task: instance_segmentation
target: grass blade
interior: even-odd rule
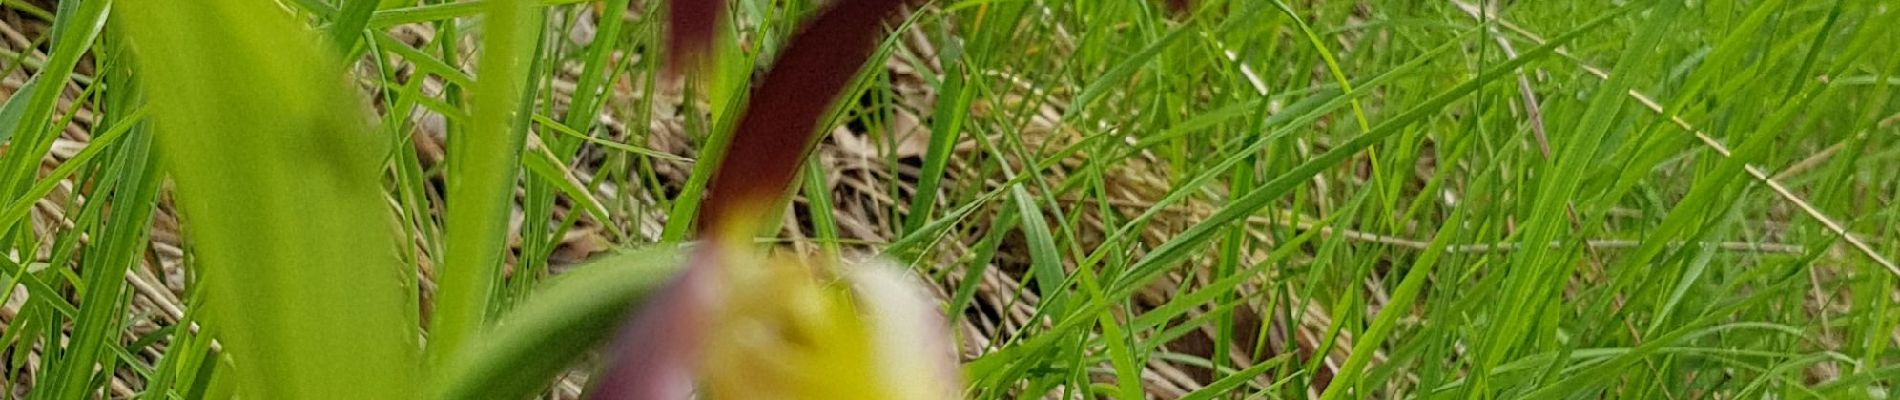
[[[25,182],[30,180],[37,167],[58,136],[52,128],[56,104],[75,68],[103,27],[111,4],[110,0],[62,2],[52,28],[53,34],[52,52],[41,68],[41,72],[33,77],[36,87],[45,87],[28,93],[18,126],[10,131],[8,151],[0,155],[0,193],[13,197]]]
[[[1480,86],[1512,71],[1524,64],[1551,54],[1557,47],[1632,10],[1634,6],[1625,6],[1596,18],[1573,31],[1557,38],[1510,61],[1493,67],[1478,76],[1434,97],[1406,112],[1376,126],[1368,132],[1329,150],[1236,199],[1229,205],[1160,246],[1136,263],[1111,287],[1121,291],[1146,282],[1165,268],[1185,259],[1202,244],[1212,240],[1216,231],[1226,224],[1250,214],[1324,170],[1333,167],[1350,156],[1418,121],[1456,100],[1472,93]]]
[[[471,120],[462,137],[450,137],[448,154],[449,176],[445,217],[445,257],[436,273],[438,289],[430,323],[429,364],[438,365],[487,321],[501,275],[503,253],[507,250],[508,223],[520,157],[525,141],[525,131],[518,123],[525,86],[539,20],[532,2],[518,1],[487,1],[482,53],[478,62],[480,76],[472,93]]]

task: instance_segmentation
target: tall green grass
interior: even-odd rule
[[[859,126],[875,154],[845,153],[828,141],[803,169],[789,216],[806,236],[772,238],[833,253],[879,252],[906,262],[944,287],[944,307],[964,328],[970,398],[1883,398],[1900,382],[1894,256],[1900,253],[1900,104],[1895,103],[1900,12],[1885,0],[1656,2],[1195,1],[1176,11],[1160,3],[955,0],[925,4],[877,51],[909,69],[869,68],[851,84],[832,126]],[[665,13],[653,1],[220,1],[79,0],[48,9],[12,0],[0,9],[48,23],[35,51],[8,50],[0,69],[32,77],[0,107],[0,303],[11,304],[0,339],[3,398],[30,387],[30,397],[467,398],[536,396],[586,360],[620,316],[670,273],[674,242],[688,238],[714,168],[724,149],[758,65],[766,65],[819,1],[733,1],[710,45],[718,63],[672,82],[659,51]],[[173,214],[183,227],[185,254],[176,317],[146,301],[168,268],[150,243]],[[585,224],[626,248],[559,275],[547,258]],[[450,143],[445,167],[414,152],[414,121],[439,114]],[[67,131],[85,131],[86,146],[45,166]],[[883,133],[903,112],[924,116],[915,137]],[[418,43],[391,30],[409,23],[432,31]],[[571,40],[577,20],[595,18],[589,41]],[[687,141],[691,151],[649,148],[653,138]],[[905,100],[919,86],[930,100],[922,109]],[[524,225],[509,232],[517,200]],[[923,150],[898,156],[900,142]]]
[[[467,337],[485,324],[493,308],[493,299],[498,296],[514,189],[532,103],[523,101],[524,87],[532,81],[528,74],[544,14],[528,2],[487,2],[481,54],[477,63],[481,78],[476,81],[468,111],[468,126],[449,139],[444,242],[444,261],[435,276],[440,284],[429,322],[431,365],[439,366],[445,356],[462,347]]]

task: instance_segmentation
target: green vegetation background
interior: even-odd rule
[[[789,251],[893,257],[934,281],[958,336],[971,398],[1889,398],[1900,373],[1899,341],[1900,167],[1900,8],[1889,0],[1632,2],[1199,1],[1180,11],[1156,1],[930,1],[903,22],[842,104],[789,204],[783,229],[760,237]],[[649,1],[6,1],[1,5],[5,102],[0,109],[0,398],[199,398],[252,390],[264,397],[461,397],[463,391],[405,381],[462,382],[539,359],[547,378],[510,389],[570,399],[587,383],[585,355],[630,300],[665,273],[663,248],[686,238],[715,154],[751,81],[817,1],[734,0],[715,66],[681,80],[668,79],[660,43],[662,4]],[[464,342],[516,344],[488,360],[456,359]],[[484,332],[505,318],[512,326],[592,328]],[[248,359],[218,356],[226,344],[261,350]],[[642,269],[572,267],[589,258]],[[590,278],[546,281],[569,268]]]

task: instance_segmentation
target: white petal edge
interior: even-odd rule
[[[874,260],[865,264],[843,268],[843,276],[857,295],[857,302],[867,316],[875,361],[891,393],[905,399],[960,399],[961,377],[946,320],[926,287],[896,264],[883,260]]]

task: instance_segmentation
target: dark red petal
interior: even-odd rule
[[[816,126],[870,56],[877,41],[885,35],[885,20],[895,15],[908,0],[838,0],[812,20],[807,22],[791,40],[751,97],[716,175],[699,221],[703,235],[730,222],[754,222],[769,204],[785,191],[805,155],[804,150],[817,134]]]
[[[719,18],[725,7],[725,0],[674,0],[669,2],[667,49],[666,57],[671,71],[680,72],[708,52],[718,27]]]

